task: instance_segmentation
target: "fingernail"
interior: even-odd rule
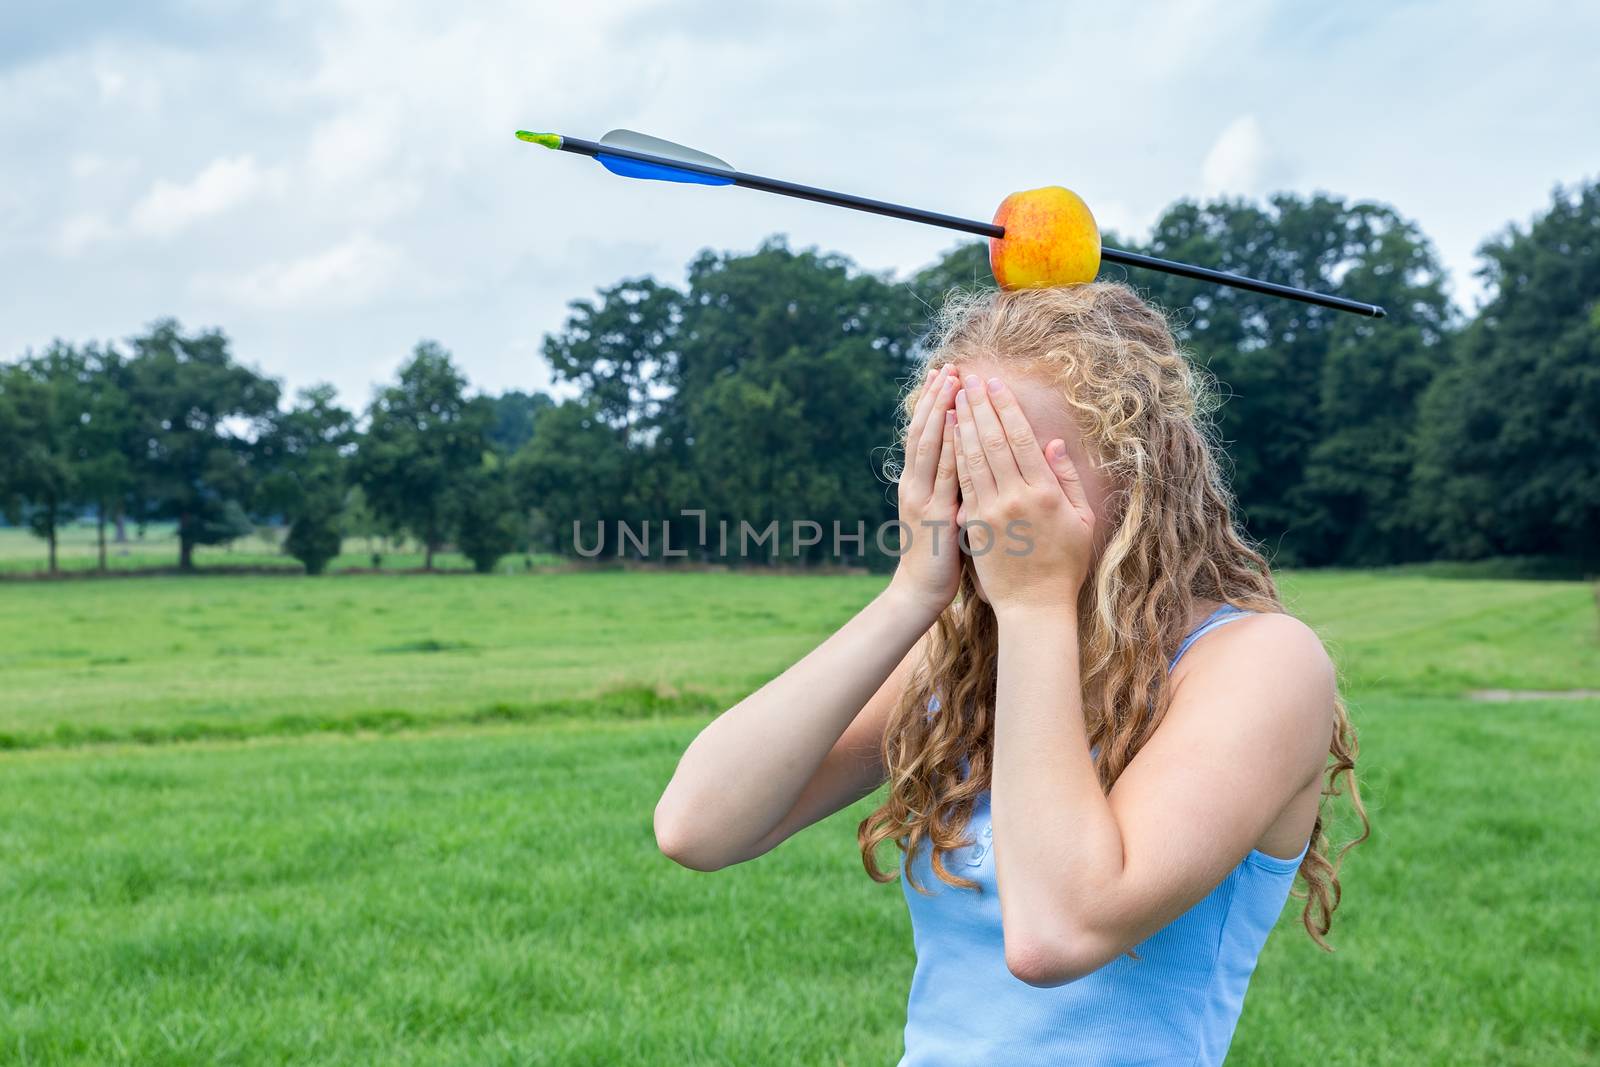
[[[956,424],[957,419],[954,410],[947,410],[946,413],[945,424],[947,428],[952,427]]]
[[[950,376],[946,376],[940,389],[941,394],[948,394],[952,389],[955,383],[955,379]]]
[[[968,375],[965,379],[964,384],[966,389],[975,395],[982,393],[982,381],[975,375]]]
[[[997,394],[1003,392],[1005,387],[1003,381],[997,377],[991,377],[988,381],[988,387],[990,391]]]

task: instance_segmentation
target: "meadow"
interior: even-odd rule
[[[200,545],[195,548],[195,567],[202,570],[262,570],[298,572],[302,567],[282,551],[284,529],[261,525],[252,534],[222,545]],[[142,529],[129,523],[124,542],[115,542],[113,528],[107,530],[106,570],[119,574],[176,569],[179,549],[174,523],[153,523]],[[424,561],[423,547],[405,538],[348,536],[343,539],[342,554],[328,565],[332,571],[371,570],[420,570]],[[0,526],[0,578],[10,575],[39,575],[47,569],[48,549],[46,543],[22,527]],[[87,575],[98,568],[97,531],[91,523],[75,523],[61,527],[57,544],[58,569],[67,575]],[[472,569],[470,561],[456,551],[443,551],[435,554],[434,569],[451,571]],[[501,561],[500,570],[525,569],[525,557],[513,556]],[[557,563],[556,557],[534,557],[537,563]]]
[[[794,660],[882,588],[872,577],[612,571],[514,575],[207,576],[0,584],[0,1063],[181,1064],[837,1064],[894,1062],[913,956],[900,890],[865,878],[853,842],[867,800],[746,866],[708,876],[676,868],[654,850],[649,815],[678,754],[710,715]],[[1292,902],[1259,964],[1230,1064],[1583,1064],[1600,1057],[1600,970],[1594,966],[1593,858],[1600,853],[1600,698],[1475,701],[1472,692],[1600,689],[1600,629],[1593,586],[1577,582],[1460,579],[1427,570],[1287,574],[1285,596],[1334,649],[1358,727],[1374,839],[1351,855],[1331,956],[1310,944]]]

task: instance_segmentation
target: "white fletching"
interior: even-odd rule
[[[667,140],[625,129],[618,129],[607,132],[598,142],[603,145],[662,156],[682,162],[734,171],[732,165],[717,157]]]

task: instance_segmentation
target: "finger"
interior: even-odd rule
[[[975,489],[972,483],[971,473],[962,445],[959,423],[952,430],[953,457],[956,470],[958,493],[961,502],[958,507],[957,520],[958,526],[965,521],[967,502],[975,499]]]
[[[987,392],[991,406],[1006,434],[1015,463],[1022,476],[1031,486],[1049,486],[1055,482],[1055,476],[1044,456],[1030,423],[1017,401],[1014,393],[998,376],[988,379]]]
[[[941,384],[932,391],[933,403],[928,413],[917,450],[918,460],[912,483],[924,498],[933,493],[943,458],[943,444],[946,433],[946,421],[954,400],[956,377],[945,373],[941,378]]]
[[[964,383],[964,388],[972,414],[976,440],[983,452],[993,483],[997,486],[1016,483],[1024,480],[1012,451],[1006,432],[990,402],[985,385],[977,375],[968,375]]]
[[[922,384],[909,421],[906,428],[903,444],[903,459],[901,471],[901,482],[908,482],[914,474],[916,460],[916,443],[919,439],[928,406],[928,395],[936,377],[931,368],[927,377]]]
[[[962,484],[963,491],[970,504],[980,507],[986,499],[992,499],[996,492],[996,485],[985,450],[979,441],[973,410],[966,390],[962,389],[956,395],[958,453],[968,472],[968,481]]]
[[[933,503],[946,511],[955,504],[958,486],[956,466],[956,448],[955,437],[956,417],[954,411],[947,409],[942,420],[943,429],[938,467],[932,494]]]
[[[934,388],[942,375],[942,368],[932,368],[922,387],[906,431],[904,455],[902,470],[902,481],[913,482],[918,464],[918,449],[933,401]]]
[[[1045,451],[1045,455],[1053,474],[1072,507],[1083,511],[1092,511],[1088,502],[1087,494],[1077,467],[1068,454],[1065,444],[1061,439],[1051,440]]]

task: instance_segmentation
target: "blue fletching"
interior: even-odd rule
[[[711,176],[664,165],[642,162],[598,153],[595,157],[608,171],[623,177],[717,186],[732,185],[734,180],[730,177]]]

